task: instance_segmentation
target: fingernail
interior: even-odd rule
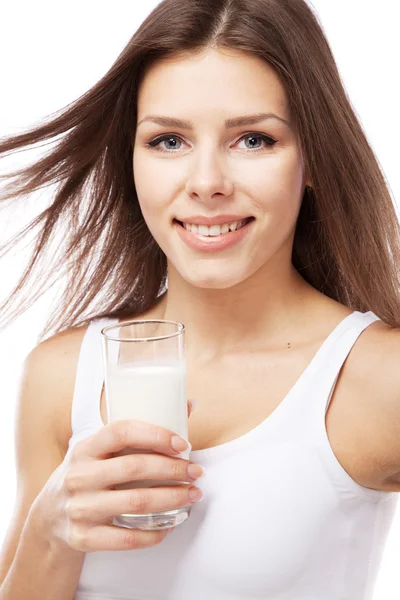
[[[189,443],[180,437],[178,436],[173,436],[171,440],[171,446],[174,450],[178,452],[182,452],[188,449],[189,445]]]
[[[188,469],[188,474],[190,478],[194,480],[197,479],[201,478],[205,476],[205,470],[201,465],[193,464],[189,464]]]
[[[203,493],[199,488],[191,487],[193,488],[189,488],[189,494],[188,492],[190,502],[194,503],[195,502],[201,501],[203,497]]]
[[[191,407],[191,412],[193,412],[197,407],[197,400],[195,399],[188,399],[189,403],[190,401]]]

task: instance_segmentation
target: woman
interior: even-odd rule
[[[50,323],[56,330],[27,356],[19,402],[17,426],[18,505],[2,551],[1,600],[22,599],[154,598],[185,599],[303,598],[364,600],[371,597],[375,576],[400,488],[399,411],[396,354],[399,348],[399,230],[394,207],[382,173],[346,95],[332,55],[319,23],[304,0],[163,0],[147,18],[105,77],[91,90],[43,126],[1,142],[2,153],[65,134],[42,160],[19,174],[8,198],[57,182],[53,204],[39,217],[43,227],[33,259],[13,296],[14,305],[59,224],[68,222],[68,243],[54,258],[54,269],[67,264],[71,282],[60,309]],[[189,424],[190,462],[176,457],[186,445],[172,447],[173,432],[132,421],[106,423],[99,333],[105,325],[138,317],[179,320],[187,329],[188,394],[199,402]],[[113,515],[123,512],[150,513],[193,503],[190,519],[170,532],[129,530],[113,525]],[[201,468],[192,469],[195,484],[123,491],[112,487],[133,479],[188,480],[188,464],[206,468],[206,478],[198,479]],[[118,455],[125,446],[155,451],[151,454]],[[203,492],[203,502],[188,497],[191,487]],[[89,310],[90,303],[103,292],[98,308]]]

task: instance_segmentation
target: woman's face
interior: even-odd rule
[[[271,67],[261,59],[235,51],[212,51],[155,64],[147,73],[138,91],[138,124],[134,145],[133,169],[136,189],[143,216],[152,235],[167,257],[169,270],[173,267],[186,282],[198,287],[220,289],[239,284],[257,272],[290,266],[294,232],[305,185],[303,162],[294,130],[291,125],[276,118],[263,119],[256,123],[226,126],[225,120],[262,113],[273,113],[285,121],[290,122],[285,90]],[[202,250],[187,245],[175,220],[196,223],[196,216],[211,217],[228,214],[254,218],[244,235],[233,245],[224,249]],[[178,124],[160,124],[147,118],[151,116],[168,117],[191,122],[191,128]]]

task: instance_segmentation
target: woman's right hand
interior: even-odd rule
[[[54,471],[32,506],[37,522],[50,540],[83,552],[136,549],[151,547],[161,542],[171,530],[148,531],[112,526],[113,516],[124,513],[141,514],[171,510],[191,505],[199,499],[193,501],[189,491],[197,488],[189,484],[157,487],[116,490],[112,486],[130,481],[141,480],[168,480],[180,482],[195,481],[201,474],[201,467],[197,467],[198,474],[194,478],[187,470],[193,462],[175,457],[186,448],[174,449],[172,445],[174,432],[157,426],[134,420],[122,420],[109,423],[94,434],[75,444],[65,457],[63,463]],[[152,451],[154,453],[114,455],[127,447]]]

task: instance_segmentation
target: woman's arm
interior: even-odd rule
[[[40,522],[35,516],[35,510],[29,514],[20,537],[16,553],[5,579],[0,587],[0,600],[59,600],[73,600],[79,580],[85,554],[65,546],[51,546],[48,540],[40,534]]]
[[[25,361],[18,400],[15,424],[17,483],[17,497],[16,506],[0,555],[0,600],[73,600],[83,563],[84,553],[76,551],[66,546],[51,546],[42,528],[39,511],[35,507],[35,500],[53,472],[64,460],[70,423],[70,415],[78,356],[85,328],[79,328],[57,335],[34,348]]]

